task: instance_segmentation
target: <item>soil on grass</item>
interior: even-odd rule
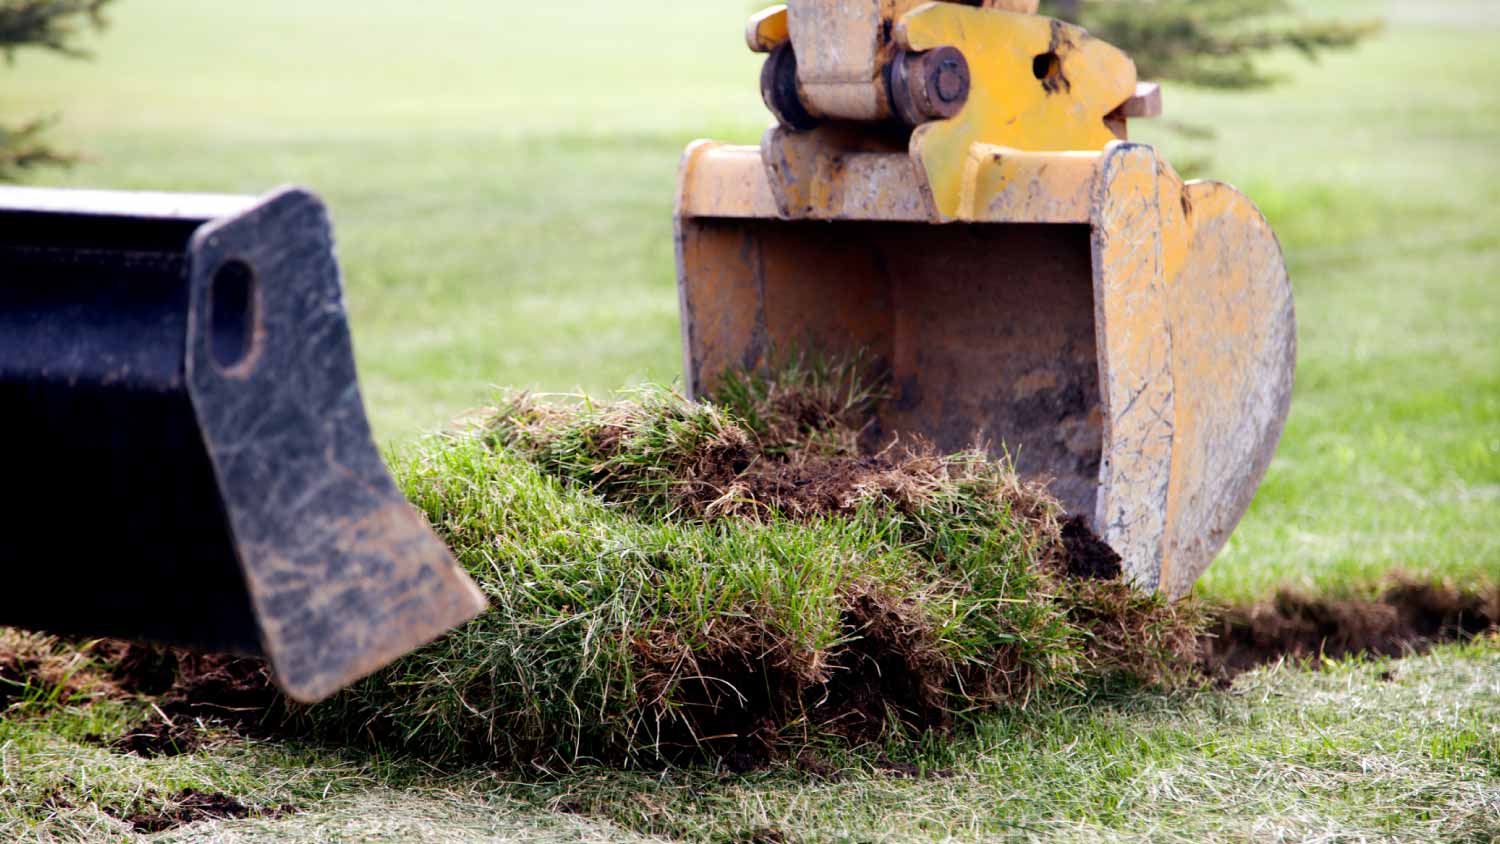
[[[641,520],[681,519],[697,526],[736,518],[776,526],[768,515],[806,521],[851,516],[869,505],[900,530],[895,545],[910,579],[860,571],[831,582],[819,629],[842,623],[833,643],[813,646],[768,622],[765,609],[748,601],[685,626],[668,613],[618,628],[634,687],[618,732],[606,738],[657,751],[670,762],[715,757],[732,770],[750,770],[818,736],[841,736],[856,744],[880,742],[893,727],[912,735],[951,728],[955,713],[1022,701],[1060,674],[1082,686],[1097,677],[1125,677],[1161,687],[1221,679],[1277,658],[1407,653],[1490,629],[1500,617],[1500,592],[1478,595],[1400,580],[1373,601],[1331,601],[1284,595],[1262,606],[1215,610],[1191,600],[1173,604],[1135,592],[1123,578],[1121,558],[1077,517],[1067,519],[1054,499],[979,452],[945,456],[922,442],[887,443],[873,451],[854,402],[782,393],[752,412],[760,427],[742,424],[716,408],[661,398],[577,410],[523,402],[499,414],[485,432],[563,483],[577,484]],[[100,660],[115,666],[114,683],[156,697],[166,722],[144,724],[111,745],[140,755],[177,753],[197,738],[178,727],[210,719],[250,734],[297,731],[262,662],[103,643]],[[406,704],[412,685],[371,695],[347,716],[319,722],[342,738],[411,739],[391,712]],[[447,723],[423,713],[417,730],[452,730],[456,754],[527,753],[531,744],[495,744],[502,715]],[[934,594],[970,598],[964,589],[989,589],[968,616],[1007,626],[964,640],[941,627]],[[984,582],[983,572],[1004,572],[1009,592]],[[982,544],[992,518],[1004,540]],[[612,758],[616,745],[600,744],[598,756]],[[989,555],[953,562],[975,548]],[[476,700],[491,691],[476,684]]]
[[[157,705],[168,715],[207,716],[236,721],[262,710],[277,700],[267,663],[261,659],[220,654],[200,654],[173,647],[101,639],[92,646],[92,654],[109,669],[115,682],[125,691],[160,698]]]
[[[119,736],[108,738],[95,734],[86,735],[83,740],[87,743],[103,746],[120,753],[127,753],[146,759],[178,756],[194,752],[204,744],[204,735],[195,724],[184,720],[168,721],[156,717],[131,728]]]
[[[154,792],[149,792],[128,810],[121,810],[104,807],[104,812],[130,825],[134,832],[148,835],[175,829],[189,824],[211,820],[277,817],[293,811],[288,807],[263,807],[249,806],[226,794],[185,789],[162,801]]]
[[[739,773],[763,766],[787,746],[789,724],[813,734],[842,736],[855,745],[879,740],[894,721],[916,732],[950,727],[953,715],[945,706],[954,674],[917,602],[881,594],[867,583],[851,587],[843,622],[848,644],[829,653],[827,663],[812,663],[780,648],[774,637],[758,634],[748,626],[717,641],[686,665],[681,661],[692,649],[673,641],[644,637],[636,643],[637,661],[642,667],[642,697],[647,701],[674,700],[673,708],[662,711],[655,743],[668,759],[687,759],[707,753]]]
[[[57,640],[45,635],[5,629],[0,629],[0,714],[29,699],[65,703],[117,694],[120,690],[97,670],[87,655],[61,646]]]
[[[1064,523],[1061,530],[1061,541],[1063,546],[1066,572],[1070,577],[1087,580],[1114,580],[1121,576],[1123,569],[1121,556],[1090,529],[1082,516],[1073,516]]]
[[[1211,677],[1226,679],[1253,668],[1285,659],[1308,660],[1354,656],[1405,656],[1424,652],[1437,644],[1465,640],[1500,628],[1500,586],[1477,590],[1461,590],[1450,584],[1436,584],[1398,577],[1374,600],[1330,600],[1284,591],[1269,601],[1251,606],[1230,608],[1218,615],[1203,642],[1205,670]]]

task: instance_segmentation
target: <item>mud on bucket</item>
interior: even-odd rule
[[[1254,205],[1224,184],[1184,182],[1147,146],[1118,142],[1099,153],[1003,153],[1007,172],[1002,192],[976,213],[946,220],[923,203],[917,172],[903,152],[825,150],[808,157],[805,173],[832,174],[837,181],[806,205],[786,197],[822,176],[785,174],[786,146],[833,143],[812,133],[796,137],[777,128],[761,148],[701,143],[685,157],[678,215],[679,281],[687,382],[692,395],[707,395],[729,371],[775,367],[790,350],[838,359],[865,358],[890,378],[891,396],[875,409],[878,434],[923,436],[948,451],[983,442],[1012,457],[1021,475],[1046,481],[1053,494],[1122,556],[1126,573],[1142,588],[1182,596],[1210,564],[1246,510],[1268,465],[1289,409],[1295,353],[1291,290],[1279,245]]]
[[[65,634],[112,636],[267,657],[282,688],[299,702],[319,700],[480,612],[485,599],[387,475],[361,402],[328,216],[317,196],[294,188],[254,198],[0,188],[0,394],[13,488],[0,541],[8,581],[0,597],[0,623]]]

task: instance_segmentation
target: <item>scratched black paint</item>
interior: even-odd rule
[[[0,195],[0,405],[9,494],[0,532],[0,624],[72,634],[105,635],[269,657],[281,684],[301,700],[321,697],[472,615],[483,603],[442,545],[404,500],[384,468],[363,412],[327,214],[316,197],[294,188],[220,218],[183,217],[125,196],[66,209],[67,193],[49,192],[45,205],[32,212]]]

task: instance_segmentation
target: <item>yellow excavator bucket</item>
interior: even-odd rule
[[[794,350],[838,357],[866,354],[889,376],[892,389],[877,411],[878,434],[917,434],[953,451],[980,441],[1011,456],[1021,474],[1046,480],[1056,497],[1121,555],[1126,572],[1142,588],[1182,596],[1215,558],[1244,514],[1270,461],[1288,413],[1296,356],[1291,286],[1279,243],[1254,203],[1225,184],[1183,181],[1152,147],[1127,141],[1127,120],[1159,113],[1160,89],[1139,83],[1129,57],[1072,25],[1036,15],[1034,0],[991,0],[987,3],[795,0],[750,20],[750,48],[768,53],[761,90],[777,121],[757,148],[699,141],[683,157],[677,210],[678,262],[687,385],[694,395],[709,393],[726,372],[772,366]]]

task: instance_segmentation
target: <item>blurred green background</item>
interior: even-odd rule
[[[644,379],[668,383],[681,376],[671,218],[677,155],[696,136],[755,143],[768,121],[757,92],[758,59],[742,47],[745,0],[666,0],[648,5],[585,0],[560,3],[472,0],[419,4],[389,0],[268,0],[236,4],[181,0],[120,0],[105,34],[84,38],[90,63],[24,53],[0,78],[0,114],[18,117],[60,112],[55,142],[87,155],[80,167],[39,175],[41,184],[259,193],[284,182],[308,185],[323,193],[334,213],[366,398],[382,441],[401,444],[492,398],[495,386],[603,392]],[[1143,122],[1131,128],[1179,162],[1209,160],[1203,172],[1235,184],[1261,203],[1287,248],[1298,298],[1301,358],[1293,420],[1256,506],[1203,587],[1220,598],[1252,597],[1282,583],[1348,591],[1391,569],[1468,578],[1500,575],[1500,27],[1500,3],[1488,0],[1387,3],[1374,0],[1306,0],[1306,13],[1387,18],[1388,31],[1364,47],[1311,64],[1287,55],[1270,62],[1288,81],[1274,89],[1239,95],[1166,88],[1167,119],[1214,127],[1217,138],[1196,138]]]

